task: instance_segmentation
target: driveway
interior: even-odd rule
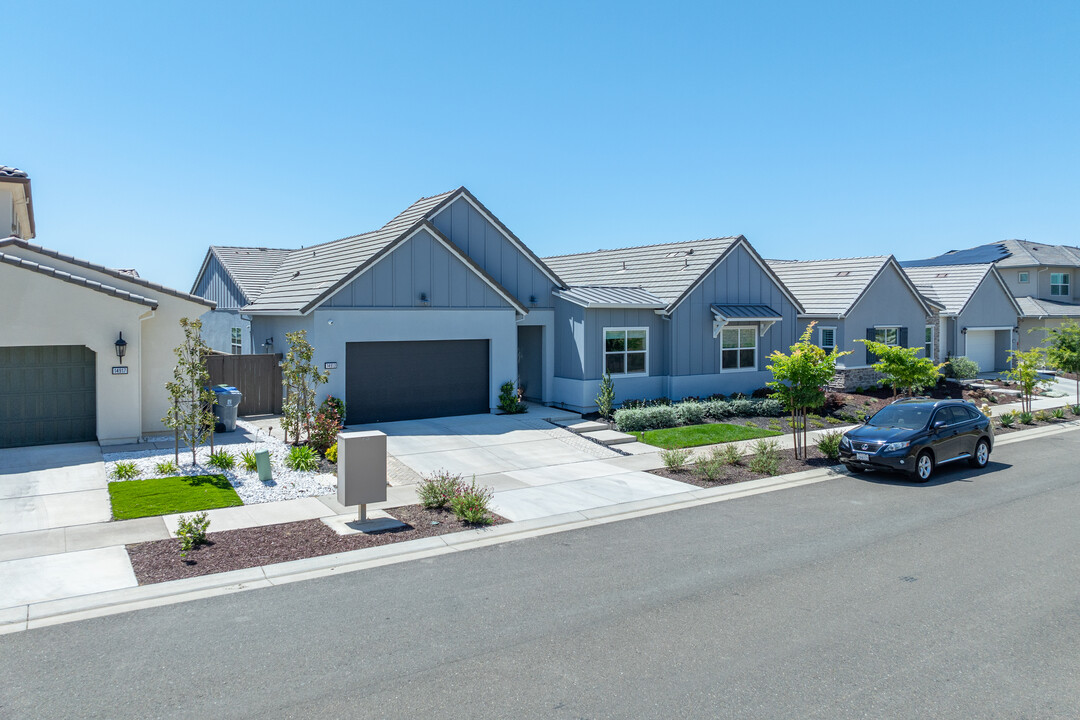
[[[543,419],[571,414],[549,408],[538,408],[526,415],[475,415],[355,426],[348,429],[379,430],[387,434],[388,453],[421,476],[443,469],[495,490],[491,509],[510,520],[519,521],[685,492],[696,488],[635,469],[641,462],[585,440]]]
[[[100,449],[96,442],[70,444],[0,449],[0,535],[55,529],[69,526],[110,521],[111,515],[107,487],[108,482]]]

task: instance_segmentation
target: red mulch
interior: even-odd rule
[[[749,457],[745,455],[739,465],[725,466],[721,477],[716,481],[707,480],[692,466],[676,471],[664,468],[648,471],[652,474],[705,488],[727,485],[768,477],[768,475],[751,471],[748,466]],[[789,449],[781,451],[781,462],[778,475],[793,473],[811,469],[835,466],[839,461],[828,460],[816,447],[810,447],[807,460],[796,460],[793,456],[793,451]]]
[[[319,556],[473,529],[480,526],[461,522],[447,509],[426,509],[418,504],[391,509],[387,513],[408,525],[404,528],[376,533],[341,536],[320,520],[312,520],[227,531],[207,534],[208,543],[191,550],[185,559],[179,556],[179,543],[175,538],[126,546],[127,550],[140,585],[223,572]],[[510,521],[494,514],[494,524],[502,524]]]

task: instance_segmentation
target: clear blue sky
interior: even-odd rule
[[[39,243],[117,267],[134,267],[150,279],[187,289],[209,244],[296,247],[375,229],[416,199],[464,184],[540,255],[742,233],[767,257],[809,258],[894,253],[903,260],[1010,237],[1080,244],[1080,2],[966,3],[533,3],[170,3],[13,3],[4,12],[6,93],[0,124],[0,163],[24,168],[32,177]]]

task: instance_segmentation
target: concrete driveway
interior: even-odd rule
[[[110,521],[111,513],[107,488],[108,482],[100,449],[96,442],[71,444],[0,449],[0,535],[55,529],[69,526]]]
[[[679,493],[695,488],[639,470],[649,464],[631,456],[623,456],[581,438],[544,420],[550,417],[570,417],[571,413],[538,406],[526,415],[475,415],[356,426],[348,429],[380,430],[387,434],[388,453],[421,476],[443,469],[494,489],[493,510],[508,519],[518,521]]]

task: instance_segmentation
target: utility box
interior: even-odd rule
[[[360,506],[360,519],[366,519],[366,504],[382,502],[387,499],[387,484],[386,435],[378,431],[354,431],[339,433],[337,437],[338,451],[337,473],[338,483],[337,496],[338,502],[345,506]]]

